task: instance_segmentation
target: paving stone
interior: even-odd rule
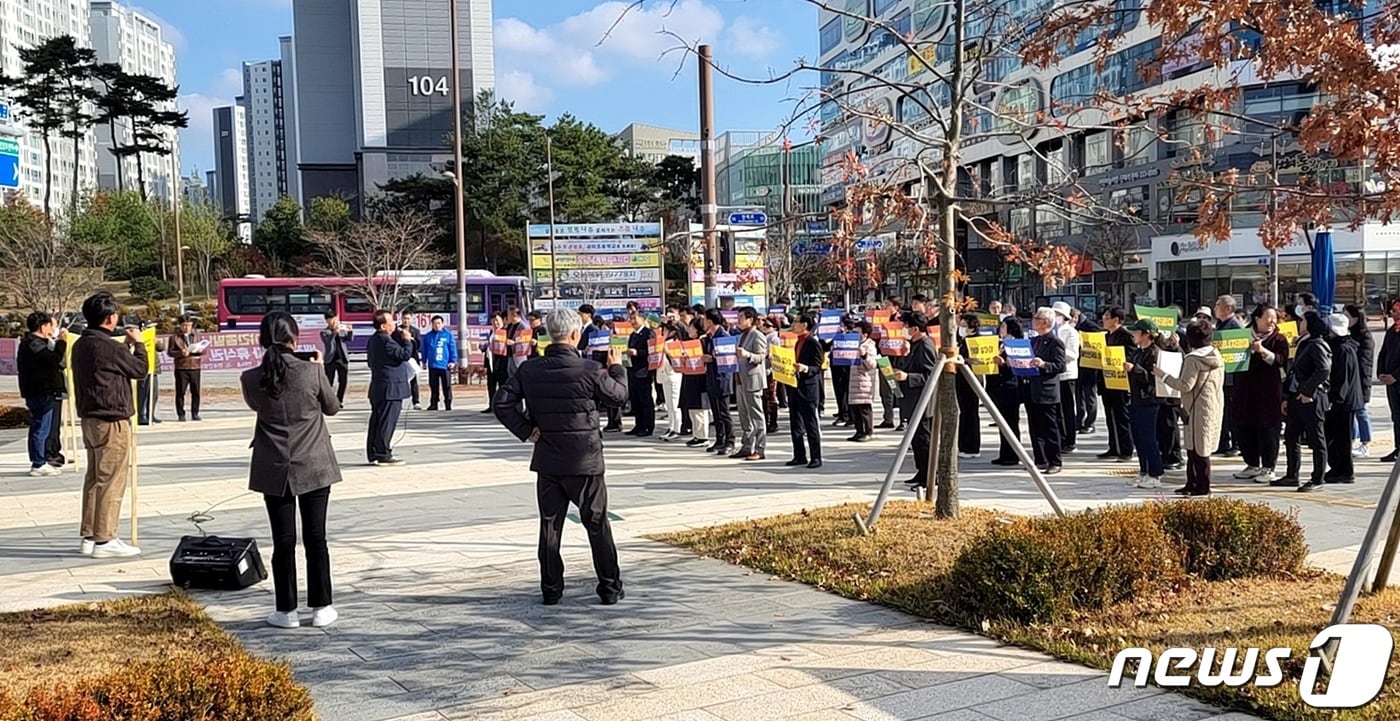
[[[683,686],[666,687],[654,692],[577,709],[577,713],[590,721],[647,721],[671,713],[694,710],[704,707],[744,699],[753,699],[764,694],[782,690],[779,686],[756,676],[741,674]]]
[[[1160,689],[1110,688],[1105,675],[1076,683],[1038,691],[1023,697],[994,702],[978,707],[980,712],[1003,721],[1049,721],[1071,717],[1075,714],[1098,710],[1110,710],[1114,713],[1121,714],[1121,709],[1135,701],[1139,701],[1161,693]],[[1014,674],[1004,674],[996,678],[1014,678]],[[1188,699],[1180,697],[1184,707]]]
[[[911,719],[932,716],[938,717],[942,713],[968,708],[984,711],[987,704],[1022,695],[1034,690],[1033,687],[996,675],[981,676],[864,701],[853,705],[850,714],[867,721],[887,719],[891,716],[903,719]]]

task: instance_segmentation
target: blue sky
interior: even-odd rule
[[[664,28],[688,40],[713,43],[718,64],[747,77],[763,78],[786,71],[798,57],[815,63],[817,51],[816,9],[804,0],[650,0],[641,12],[633,11],[606,41],[602,36],[628,3],[613,0],[493,0],[497,91],[524,109],[553,117],[566,111],[613,132],[633,121],[691,130],[699,128],[695,60],[687,59],[677,75],[683,54],[660,55],[680,42],[658,33]],[[140,0],[136,7],[160,20],[176,48],[182,107],[190,111],[192,127],[181,137],[184,169],[212,169],[211,108],[230,103],[241,91],[241,62],[277,57],[279,36],[292,33],[291,0]],[[716,129],[775,129],[791,114],[793,99],[806,95],[816,78],[760,87],[741,84],[716,75]]]

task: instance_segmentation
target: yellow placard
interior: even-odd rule
[[[770,356],[774,379],[778,382],[791,387],[797,387],[795,349],[783,346],[771,346],[770,351]]]
[[[1103,375],[1106,388],[1110,390],[1129,391],[1130,389],[1127,373],[1123,368],[1126,361],[1125,348],[1121,346],[1106,346],[1102,355]]]
[[[992,375],[997,373],[998,369],[994,360],[999,351],[1000,339],[994,336],[975,336],[966,339],[969,366],[976,375]]]
[[[1295,345],[1299,335],[1298,330],[1297,321],[1283,321],[1276,324],[1277,332],[1287,340],[1290,346]]]
[[[1106,345],[1106,332],[1084,332],[1079,333],[1081,342],[1079,364],[1083,368],[1103,370],[1103,356]]]
[[[659,253],[647,253],[574,253],[556,256],[552,259],[548,254],[532,256],[532,261],[534,270],[551,270],[556,263],[559,269],[610,269],[655,268],[660,266],[661,259]]]

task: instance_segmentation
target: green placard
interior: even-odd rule
[[[1219,351],[1223,360],[1226,373],[1248,371],[1251,354],[1250,347],[1252,340],[1252,331],[1248,329],[1215,331],[1212,343]]]
[[[1164,333],[1174,332],[1178,325],[1179,319],[1178,311],[1175,307],[1163,308],[1135,305],[1134,310],[1137,319],[1151,319],[1157,326],[1159,331]]]
[[[903,394],[894,375],[894,370],[888,357],[880,356],[877,361],[877,365],[883,377],[895,398],[902,398]]]

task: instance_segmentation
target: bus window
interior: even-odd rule
[[[344,294],[340,296],[341,300],[341,313],[344,315],[364,316],[368,317],[372,315],[376,309],[370,301],[362,296],[349,294]]]

